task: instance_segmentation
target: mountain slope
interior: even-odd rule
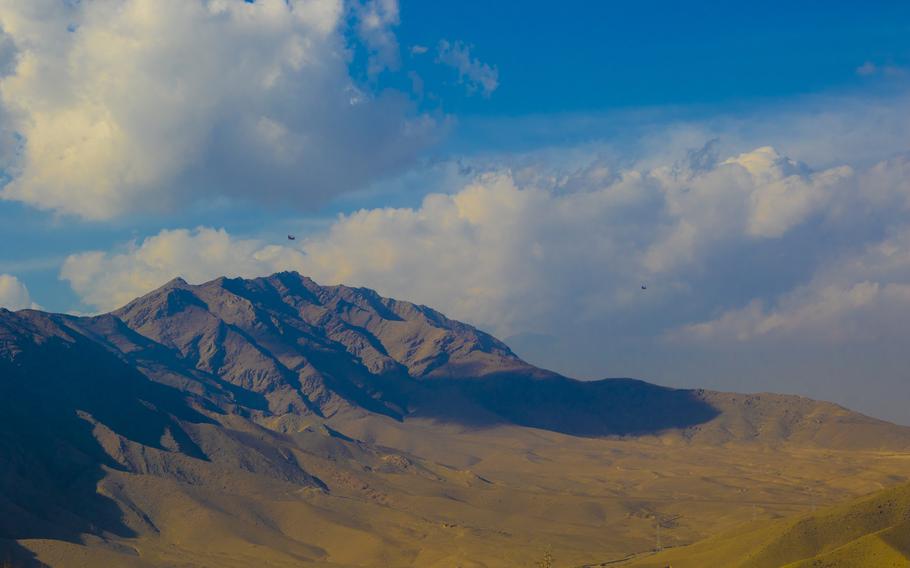
[[[770,566],[783,563],[794,568],[807,568],[813,566],[874,566],[881,567],[892,566],[903,567],[910,566],[910,486],[904,485],[812,515],[790,526],[744,564],[750,567]]]
[[[904,568],[910,565],[910,485],[904,484],[792,519],[761,523],[758,527],[748,526],[692,546],[666,552],[630,564],[635,566],[653,567],[670,565],[681,568],[711,565],[745,568],[775,568],[783,566],[790,568],[861,568],[865,567]]]
[[[249,280],[220,278],[196,287],[178,279],[112,313],[131,331],[165,348],[184,369],[167,369],[171,376],[204,376],[233,396],[234,405],[292,428],[296,416],[310,414],[326,418],[341,412],[366,410],[399,419],[414,416],[475,427],[509,423],[579,435],[639,435],[685,429],[684,436],[714,443],[741,439],[772,443],[790,440],[802,443],[907,448],[907,430],[811,399],[771,395],[738,396],[707,391],[669,389],[631,380],[576,381],[527,365],[500,341],[468,325],[450,319],[429,308],[382,297],[369,289],[320,285],[293,272]],[[125,354],[150,377],[163,381],[131,352]],[[104,337],[110,345],[124,343],[118,332]],[[93,319],[77,325],[98,327]],[[160,354],[150,359],[160,364]]]
[[[252,280],[222,278],[194,287],[178,279],[111,314],[131,331],[172,353],[169,371],[172,386],[176,375],[186,376],[185,384],[202,377],[234,394],[232,402],[289,425],[300,415],[332,416],[339,412],[364,410],[400,419],[413,415],[477,426],[508,422],[583,435],[630,434],[702,423],[716,414],[709,405],[688,393],[639,383],[580,383],[528,365],[496,338],[420,305],[380,297],[374,291],[338,286],[323,287],[297,274],[285,273]],[[114,348],[137,340],[124,340],[122,330],[108,329],[98,332],[99,337]],[[150,368],[131,346],[122,353],[152,378],[161,373]],[[71,322],[82,329],[98,329],[97,319]]]
[[[284,273],[249,281],[223,278],[195,287],[178,279],[113,313],[137,333],[177,352],[182,360],[235,386],[265,396],[273,413],[314,411],[327,416],[349,405],[400,417],[405,410],[401,406],[400,391],[415,381],[450,376],[482,376],[501,371],[541,372],[519,360],[503,343],[469,326],[448,319],[431,309],[380,297],[373,291],[340,286],[322,287],[296,274]]]
[[[178,390],[153,381],[122,360],[119,353],[78,330],[81,326],[119,330],[124,324],[109,316],[93,319],[90,326],[68,317],[29,311],[13,313],[0,309],[0,537],[13,557],[22,554],[9,540],[38,538],[80,543],[86,535],[105,535],[105,539],[129,538],[158,529],[146,512],[117,497],[119,484],[101,489],[117,476],[148,476],[196,486],[223,485],[223,479],[241,480],[247,475],[320,491],[325,484],[305,470],[300,459],[282,448],[278,436],[211,406],[204,388],[199,394]],[[120,343],[120,349],[143,347],[141,337],[138,344]]]
[[[696,397],[717,411],[716,418],[704,424],[698,424],[686,430],[685,436],[692,441],[713,445],[724,444],[735,440],[768,443],[784,442],[801,446],[863,450],[907,450],[906,435],[908,429],[852,411],[839,405],[798,396],[769,393],[744,394],[697,390]]]
[[[221,278],[196,286],[175,280],[108,315],[81,318],[28,311],[5,314],[9,338],[33,338],[36,347],[46,348],[47,339],[72,345],[87,360],[70,364],[73,369],[94,364],[121,365],[127,373],[176,390],[167,396],[185,396],[199,408],[242,417],[277,431],[296,431],[313,420],[349,413],[372,413],[400,420],[419,418],[474,428],[511,424],[585,436],[621,435],[626,436],[657,435],[710,445],[743,442],[852,449],[902,450],[910,447],[910,430],[853,412],[836,405],[793,396],[766,394],[744,395],[708,391],[671,389],[632,380],[575,381],[531,366],[512,353],[506,345],[487,334],[421,306],[382,297],[368,289],[320,285],[295,273],[281,273],[251,280]],[[39,366],[26,374],[43,375],[53,372]],[[22,348],[9,339],[7,351]]]

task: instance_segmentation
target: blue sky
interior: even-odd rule
[[[99,312],[181,274],[193,282],[225,274],[251,276],[279,269],[300,269],[320,281],[368,285],[386,294],[426,303],[501,335],[530,360],[578,377],[635,376],[673,385],[796,392],[833,400],[910,424],[899,395],[910,397],[903,352],[893,338],[894,317],[910,313],[910,265],[897,252],[910,237],[909,210],[910,5],[904,2],[731,4],[727,3],[477,2],[232,0],[217,6],[201,1],[115,0],[122,10],[110,12],[110,3],[0,0],[0,162],[7,180],[0,209],[0,302],[14,309],[36,304],[53,311]],[[852,378],[865,372],[879,388],[869,390]],[[834,353],[851,353],[850,361],[831,366]],[[637,293],[642,280],[650,282],[647,297]]]
[[[402,2],[401,44],[433,46],[441,38],[456,38],[474,46],[478,58],[497,64],[503,81],[494,98],[463,97],[446,100],[448,112],[500,116],[586,112],[668,105],[735,105],[750,101],[862,86],[864,82],[855,70],[868,61],[899,66],[907,62],[910,8],[904,2],[867,2],[860,8],[852,2],[765,2],[760,5],[723,2],[597,2],[570,0],[555,5],[551,2],[495,3],[470,1],[446,3]],[[441,68],[433,79],[445,82]]]

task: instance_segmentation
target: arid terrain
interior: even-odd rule
[[[195,287],[178,279],[106,316],[74,317],[28,310],[0,313],[0,543],[13,565],[163,567],[323,566],[530,567],[550,550],[557,566],[776,566],[818,557],[821,566],[861,566],[849,558],[887,558],[888,566],[907,566],[907,483],[910,479],[910,429],[870,418],[832,404],[793,396],[674,390],[624,378],[582,383],[528,365],[497,339],[425,307],[381,297],[367,289],[321,286],[293,272],[254,280],[220,279]]]
[[[857,567],[898,568],[907,566],[910,549],[910,485],[904,484],[838,505],[786,519],[751,523],[694,545],[643,557],[624,565],[635,566],[739,566],[743,567],[786,566],[793,568],[826,567]]]

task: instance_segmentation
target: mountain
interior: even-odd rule
[[[407,412],[402,395],[418,382],[453,377],[482,377],[500,373],[518,373],[529,376],[548,375],[519,360],[503,342],[423,306],[383,298],[370,290],[339,286],[323,287],[294,273],[284,273],[253,280],[221,278],[196,287],[178,279],[112,313],[131,330],[167,349],[186,367],[251,398],[243,404],[274,415],[312,412],[324,417],[354,406],[400,418]],[[99,333],[102,340],[115,346],[120,340],[120,330]]]
[[[248,566],[267,556],[274,565],[507,566],[538,553],[530,545],[545,537],[561,542],[579,562],[601,555],[598,525],[627,517],[624,536],[610,546],[637,546],[656,512],[688,494],[726,504],[757,483],[770,509],[785,512],[800,483],[747,474],[743,464],[765,463],[778,469],[850,471],[860,459],[869,473],[851,483],[830,484],[831,497],[852,495],[894,478],[894,456],[910,450],[910,429],[876,420],[828,403],[790,396],[670,389],[631,379],[576,381],[525,363],[498,339],[426,307],[382,297],[369,289],[320,285],[294,272],[249,280],[221,278],[197,286],[175,280],[107,315],[79,317],[29,310],[0,312],[0,548],[20,564],[158,566],[180,561],[193,566]],[[712,523],[690,510],[691,521],[678,524],[679,539],[703,537]],[[693,477],[692,462],[717,458],[716,468]],[[727,447],[725,457],[710,452]]]
[[[156,381],[184,390],[190,389],[224,410],[249,412],[258,419],[292,423],[301,415],[329,416],[358,409],[401,419],[411,415],[476,426],[505,422],[581,435],[636,435],[689,427],[688,435],[723,440],[743,438],[775,441],[798,436],[825,444],[831,427],[845,436],[860,438],[859,445],[880,439],[882,447],[905,447],[905,430],[834,406],[796,397],[728,395],[706,391],[668,389],[633,380],[576,381],[534,367],[519,359],[504,343],[468,325],[450,319],[428,307],[381,297],[370,289],[320,285],[294,272],[249,280],[221,278],[194,287],[179,278],[102,318],[71,318],[64,324],[93,338]]]
[[[109,315],[95,318],[55,318],[56,322],[94,340],[155,381],[193,393],[226,412],[241,412],[271,426],[293,428],[301,416],[331,417],[341,412],[366,411],[401,419],[418,416],[478,426],[507,422],[583,435],[631,434],[702,423],[717,414],[711,406],[690,392],[667,389],[636,381],[578,382],[536,368],[519,359],[506,345],[489,335],[424,306],[380,297],[369,289],[319,285],[294,273],[284,273],[252,280],[222,278],[194,287],[179,278]]]

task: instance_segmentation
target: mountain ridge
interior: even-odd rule
[[[152,380],[191,394],[219,409],[265,419],[312,415],[324,419],[339,412],[366,411],[404,420],[410,415],[475,427],[505,422],[581,435],[642,435],[677,429],[684,438],[721,443],[736,439],[821,441],[863,447],[864,430],[874,430],[882,448],[903,447],[908,429],[856,413],[838,405],[797,396],[768,393],[743,394],[662,387],[634,379],[574,380],[523,362],[504,342],[467,324],[453,320],[431,308],[381,296],[371,289],[321,285],[292,271],[251,279],[221,277],[195,286],[178,277],[106,315],[79,317],[28,310],[13,311],[39,328],[80,334],[98,343]],[[835,436],[828,425],[849,423],[855,427]]]

